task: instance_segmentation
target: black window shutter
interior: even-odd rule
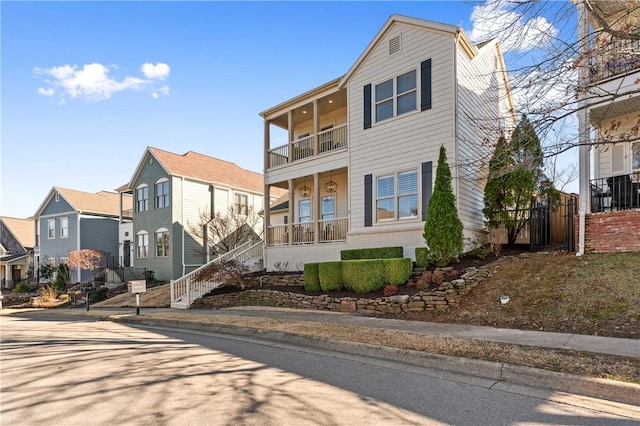
[[[422,221],[426,221],[427,217],[428,209],[429,202],[432,194],[432,161],[422,163],[421,171],[422,177],[421,184],[422,182]]]
[[[369,84],[364,86],[364,97],[363,101],[364,107],[364,129],[370,128],[372,123],[371,94],[371,84]]]
[[[421,111],[424,111],[432,108],[432,90],[431,63],[431,59],[421,62]]]
[[[373,175],[369,174],[364,176],[365,203],[364,210],[364,226],[367,227],[372,226],[372,214],[373,210],[372,197],[373,196],[372,191],[372,176]]]

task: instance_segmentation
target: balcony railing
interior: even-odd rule
[[[606,178],[595,179],[590,181],[590,190],[591,212],[595,213],[608,211],[625,210],[636,208],[640,208],[640,180],[633,181],[630,175],[620,175]]]
[[[319,229],[319,234],[317,240],[315,237],[315,222],[311,222],[295,223],[291,225],[292,233],[292,245],[339,242],[346,241],[346,236],[348,229],[348,218],[338,218],[336,219],[324,220],[318,221]],[[275,226],[269,226],[267,230],[268,234],[268,246],[285,246],[289,245],[288,230],[288,225],[279,225]]]
[[[291,158],[291,162],[298,161],[318,154],[322,154],[348,146],[348,126],[344,123],[343,125],[322,131],[317,134],[304,137],[291,143],[291,157],[289,154],[289,144],[280,146],[269,150],[269,161],[268,168],[274,167],[289,163]],[[316,140],[317,136],[318,146],[317,153],[315,152]]]
[[[596,41],[596,45],[594,49],[594,53],[591,59],[591,81],[595,82],[606,79],[613,76],[627,73],[636,70],[640,68],[640,40],[631,40],[613,39],[605,43]]]

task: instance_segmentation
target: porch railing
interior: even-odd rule
[[[635,40],[612,39],[608,41],[595,41],[594,53],[591,59],[591,79],[593,83],[619,74],[623,74],[640,68],[640,40]]]
[[[291,161],[293,162],[308,158],[318,154],[322,154],[346,147],[348,146],[348,128],[347,123],[339,126],[319,132],[317,135],[311,135],[295,141],[291,143]],[[269,168],[278,166],[289,163],[289,144],[276,147],[268,151]],[[316,136],[318,139],[318,153],[315,152]]]
[[[215,263],[220,263],[232,259],[236,259],[246,265],[253,259],[258,259],[262,258],[263,252],[263,241],[249,241],[220,256],[206,264],[183,276],[176,280],[171,280],[171,308],[188,309],[195,300],[203,296],[218,287],[223,284],[215,279],[198,279],[200,272],[204,269]]]
[[[348,229],[348,218],[337,218],[318,221],[319,234],[317,240],[315,238],[315,222],[310,222],[296,223],[292,224],[292,245],[306,244],[339,242],[346,241],[346,236]],[[285,246],[289,245],[288,230],[288,225],[267,226],[268,246]]]
[[[594,179],[590,181],[590,190],[591,212],[593,213],[609,211],[624,210],[635,208],[640,208],[640,181],[634,179],[629,175],[619,175],[605,178]]]

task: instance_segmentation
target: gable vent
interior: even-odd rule
[[[389,55],[392,55],[399,52],[401,47],[401,44],[400,35],[398,35],[389,40]]]

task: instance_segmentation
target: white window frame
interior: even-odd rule
[[[323,196],[321,199],[321,218],[323,221],[326,220],[332,220],[336,218],[336,198],[333,194],[328,196]],[[333,208],[331,212],[325,211],[324,208],[325,204],[325,200],[329,200],[330,198],[332,201],[332,206]],[[331,217],[326,217],[329,216]]]
[[[167,178],[163,178],[156,181],[154,186],[155,194],[155,208],[158,209],[168,208],[170,205],[170,188],[169,181]]]
[[[399,116],[413,112],[418,111],[418,97],[419,77],[418,69],[414,68],[406,72],[378,83],[374,85],[373,102],[374,102],[373,109],[376,123],[392,119]],[[398,90],[398,79],[412,73],[414,74],[414,86],[399,93]],[[414,108],[399,113],[399,100],[412,94],[413,94],[414,104]],[[391,95],[384,98],[378,98],[378,89],[384,84],[388,84],[391,83]],[[380,118],[378,107],[391,102],[391,115]]]
[[[239,215],[244,216],[248,215],[249,203],[249,198],[248,194],[236,192],[234,194],[234,206],[233,204],[234,213]]]
[[[164,258],[169,257],[170,253],[170,239],[169,230],[165,228],[161,228],[155,231],[155,254],[157,258]]]
[[[303,199],[305,200],[300,200],[298,204],[298,218],[299,223],[306,223],[311,222],[313,217],[311,201],[310,199]],[[309,215],[302,216],[302,208],[303,204],[308,204],[308,207]]]
[[[420,196],[419,198],[419,174],[417,170],[405,170],[403,171],[376,176],[375,183],[375,194],[374,205],[376,222],[381,223],[396,221],[414,220],[419,217]],[[414,191],[400,193],[400,176],[414,174],[416,183]],[[409,215],[401,216],[400,207],[401,200],[408,197],[416,197],[415,209],[410,209]],[[379,212],[381,211],[378,206],[380,201],[387,201],[392,200],[393,212],[392,217],[379,218]],[[383,179],[392,179],[393,194],[379,195],[380,186],[380,181]]]
[[[55,227],[56,229],[55,223],[55,219],[49,219],[47,220],[48,230],[48,239],[55,239],[55,233],[56,235]]]
[[[631,169],[632,173],[640,173],[640,142],[633,142],[631,145]]]
[[[148,258],[149,241],[148,236],[148,232],[144,231],[139,231],[136,235],[136,257],[139,259],[144,259]]]
[[[60,219],[60,238],[68,238],[68,232],[69,218],[67,217],[63,217],[61,218]]]
[[[141,184],[136,187],[136,212],[148,211],[149,191],[149,186],[146,184]]]

